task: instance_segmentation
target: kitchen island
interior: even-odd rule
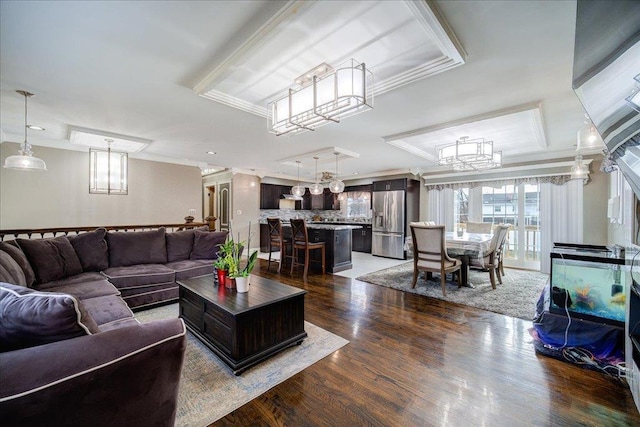
[[[325,262],[326,272],[330,273],[334,273],[350,269],[352,268],[352,230],[363,228],[359,225],[334,224],[314,223],[307,223],[308,237],[310,242],[325,242]],[[285,236],[291,236],[291,228],[287,221],[282,223]],[[310,266],[311,271],[320,272],[320,267],[319,263],[312,262]],[[311,251],[312,260],[320,260],[321,254],[317,251]],[[264,224],[261,224],[261,237],[263,233],[263,228],[268,227]],[[264,249],[262,242],[260,246]]]

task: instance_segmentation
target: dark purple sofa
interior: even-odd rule
[[[8,425],[174,425],[179,380],[186,342],[184,325],[181,319],[170,319],[140,325],[130,308],[140,309],[177,299],[178,290],[175,280],[211,273],[218,246],[226,238],[226,234],[196,230],[168,233],[163,229],[146,232],[106,232],[103,228],[76,236],[0,242],[0,419]]]

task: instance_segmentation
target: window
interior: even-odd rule
[[[353,191],[340,194],[341,208],[341,212],[345,218],[371,218],[371,193],[364,191]]]
[[[461,188],[455,191],[454,198],[454,228],[457,230],[464,228],[460,225],[469,221],[469,188]]]

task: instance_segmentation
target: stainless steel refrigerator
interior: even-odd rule
[[[406,194],[404,190],[398,190],[394,191],[374,191],[372,197],[373,212],[372,213],[372,254],[374,255],[392,258],[405,259],[404,243],[405,239],[405,200]]]

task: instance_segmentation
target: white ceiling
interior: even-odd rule
[[[571,88],[576,3],[572,1],[435,1],[441,18],[423,2],[355,2],[213,1],[35,2],[1,1],[0,6],[0,125],[3,141],[22,142],[24,122],[24,98],[14,90],[21,89],[36,93],[29,101],[29,122],[47,128],[43,132],[29,131],[29,141],[36,146],[79,149],[68,141],[71,125],[151,141],[148,147],[131,157],[256,171],[260,175],[296,177],[296,155],[302,162],[300,178],[312,180],[315,164],[307,158],[314,152],[330,153],[337,147],[350,154],[340,159],[339,174],[344,180],[356,172],[358,177],[417,171],[447,171],[428,160],[387,143],[392,135],[413,135],[431,128],[454,140],[462,136],[491,138],[447,128],[536,105],[541,143],[531,144],[529,140],[509,138],[508,144],[495,140],[495,149],[504,151],[504,164],[573,157],[577,130],[582,124],[584,111]],[[299,75],[321,62],[351,58],[370,62],[376,81],[400,81],[398,85],[380,86],[374,109],[312,132],[278,137],[267,132],[267,120],[259,115],[261,108]],[[446,64],[438,74],[411,80],[399,78],[440,54]],[[476,132],[503,134],[508,126],[498,120]],[[376,56],[371,40],[388,45],[389,57]],[[223,94],[228,103],[215,102],[197,94],[211,95],[211,91]],[[281,37],[287,42],[285,50],[272,43]],[[526,119],[514,128],[525,134]],[[336,167],[327,161],[322,170],[334,171]],[[424,26],[428,20],[441,26]],[[450,30],[451,40],[442,37]]]

